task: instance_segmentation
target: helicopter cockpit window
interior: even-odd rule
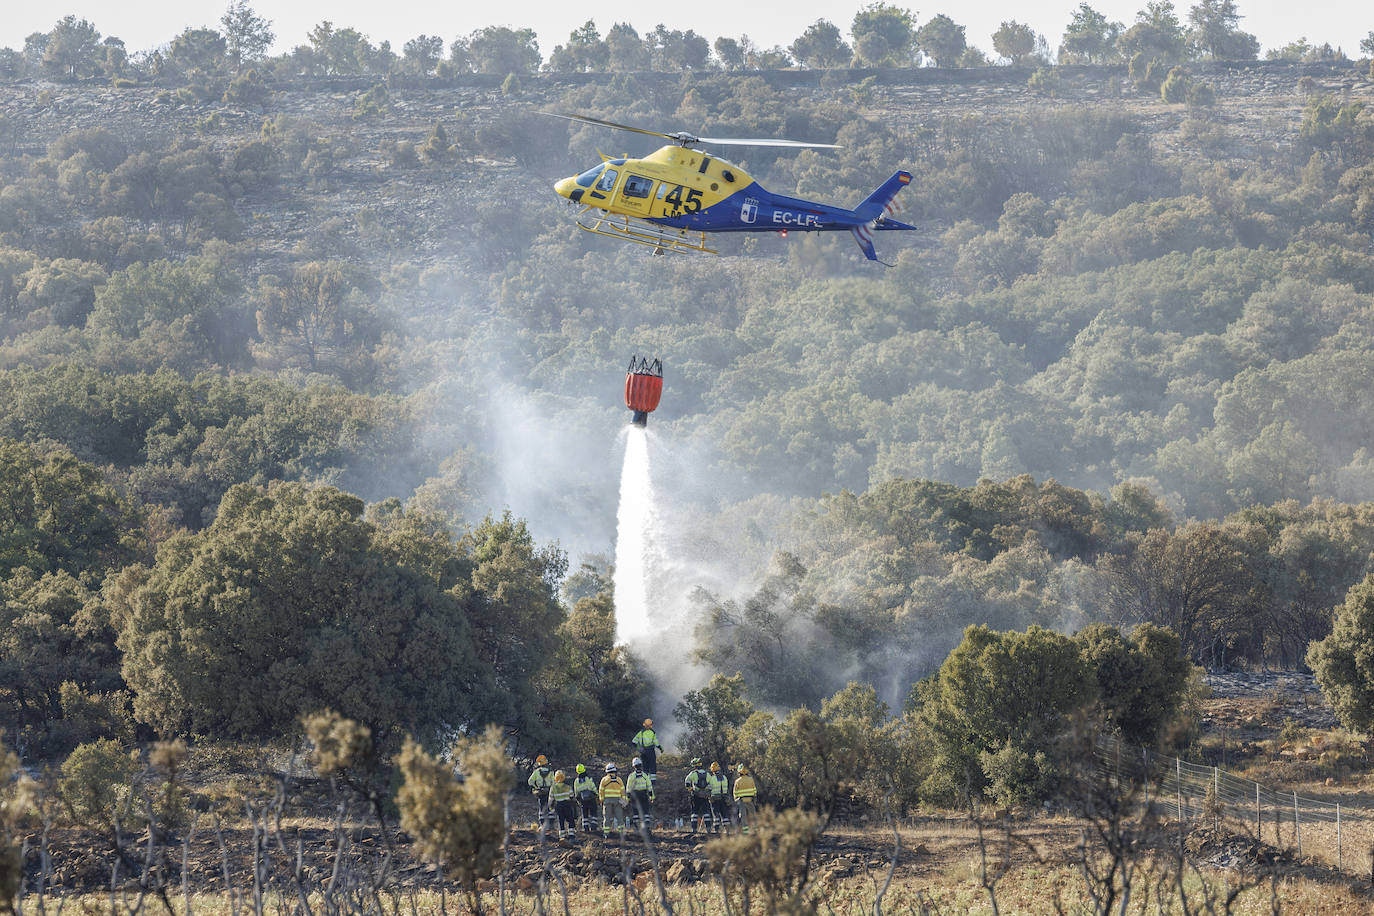
[[[611,191],[614,187],[619,173],[614,169],[610,168],[606,168],[600,178],[596,185],[597,190],[605,192]]]
[[[653,179],[630,174],[627,178],[622,192],[625,197],[636,198],[649,198],[653,188]]]
[[[605,166],[604,163],[592,168],[579,175],[576,180],[576,184],[584,188],[590,187],[601,172]]]

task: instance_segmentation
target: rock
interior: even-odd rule
[[[931,855],[930,851],[924,843],[919,843],[909,851],[911,855],[920,856]]]
[[[677,861],[668,867],[664,873],[664,880],[671,883],[683,883],[684,879],[690,875],[689,865],[682,861]]]

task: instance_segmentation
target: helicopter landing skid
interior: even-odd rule
[[[577,225],[585,231],[652,247],[656,255],[672,251],[688,251],[715,254],[719,252],[707,247],[704,232],[684,229],[673,230],[648,221],[623,215],[603,215],[592,217],[583,214],[578,217]],[[591,223],[583,222],[590,217]]]

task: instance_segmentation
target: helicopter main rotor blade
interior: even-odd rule
[[[720,138],[698,137],[695,141],[703,144],[749,146],[773,147],[808,148],[818,148],[841,149],[841,145],[824,143],[776,139],[758,138],[754,139],[746,138]]]
[[[546,115],[576,122],[580,122],[652,136],[673,140],[678,139],[677,135],[648,130],[587,116],[569,115],[550,112],[540,112]]]
[[[648,130],[588,116],[563,114],[550,112],[540,113],[566,120],[585,123],[657,137],[673,141],[685,147],[696,144],[796,148],[821,148],[838,149],[843,147],[835,144],[818,143],[781,139],[759,138],[720,138],[698,137],[683,131],[670,133]]]

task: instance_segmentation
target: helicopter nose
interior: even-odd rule
[[[585,191],[585,189],[577,185],[575,177],[570,177],[561,180],[555,183],[554,188],[557,193],[574,203],[579,203]]]

